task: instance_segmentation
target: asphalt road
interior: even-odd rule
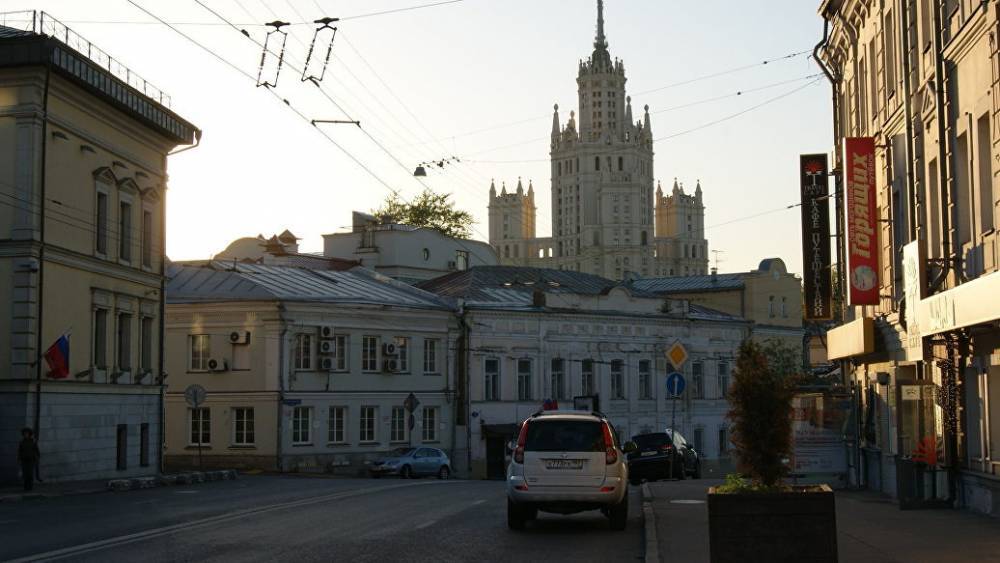
[[[607,519],[597,511],[568,516],[542,514],[522,532],[507,530],[503,482],[475,481],[329,479],[286,476],[259,476],[187,486],[0,503],[0,560],[145,561],[480,561],[638,561],[643,556],[638,488],[631,491],[629,528],[623,532],[610,531]]]

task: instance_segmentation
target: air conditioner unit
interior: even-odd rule
[[[249,344],[250,338],[250,331],[234,331],[229,334],[229,339],[232,344]]]
[[[333,339],[335,334],[335,328],[331,325],[323,325],[319,327],[319,334],[321,339]]]
[[[394,358],[386,358],[384,361],[384,371],[390,373],[394,373],[399,371],[400,364],[398,359]]]
[[[330,340],[321,340],[319,343],[319,353],[323,355],[330,355],[335,353],[335,346],[334,341]]]
[[[398,355],[398,346],[393,342],[385,342],[383,346],[382,352],[384,356],[394,356]]]
[[[324,371],[333,371],[335,366],[334,358],[326,357],[324,358],[320,358],[320,369]]]
[[[210,358],[208,361],[208,370],[215,372],[220,372],[228,370],[228,365],[224,359],[216,358]]]

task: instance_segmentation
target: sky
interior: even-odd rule
[[[548,140],[553,104],[558,103],[563,124],[576,104],[577,63],[591,53],[596,27],[596,0],[463,0],[425,8],[364,17],[356,16],[432,3],[439,0],[200,0],[261,43],[269,21],[307,22],[325,16],[342,18],[321,90],[299,78],[315,25],[291,25],[275,96],[255,84],[262,49],[194,0],[132,0],[190,37],[190,41],[125,0],[0,0],[0,12],[33,8],[47,12],[172,96],[171,108],[205,132],[199,147],[169,158],[167,253],[173,260],[209,258],[236,238],[290,230],[301,238],[302,251],[322,251],[321,235],[347,229],[353,210],[370,211],[395,190],[408,199],[427,187],[448,194],[475,217],[474,239],[486,240],[490,179],[515,187],[519,177],[536,187],[538,237],[550,235]],[[809,55],[785,56],[811,50],[823,35],[817,0],[605,0],[606,31],[612,56],[623,59],[636,119],[649,104],[655,145],[655,172],[667,191],[676,177],[690,192],[700,179],[706,207],[706,235],[722,272],[750,270],[766,257],[781,257],[793,272],[801,272],[801,242],[798,203],[798,154],[831,151],[830,87]],[[430,168],[426,179],[412,177],[415,165],[454,156],[461,160]],[[361,125],[310,125],[311,119],[358,120]]]

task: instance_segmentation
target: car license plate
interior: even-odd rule
[[[641,457],[652,456],[657,454],[657,452],[655,451],[647,451],[641,453]]]
[[[582,469],[583,463],[583,459],[550,459],[545,461],[546,467],[547,469],[562,470],[566,469],[571,470],[578,470]]]

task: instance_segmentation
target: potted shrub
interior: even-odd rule
[[[729,393],[732,445],[740,475],[730,475],[724,485],[710,488],[708,496],[710,550],[712,562],[768,562],[837,561],[837,544],[834,495],[827,485],[796,486],[783,482],[789,469],[787,462],[792,450],[792,400],[799,371],[794,351],[773,342],[764,346],[749,340],[741,344]]]

